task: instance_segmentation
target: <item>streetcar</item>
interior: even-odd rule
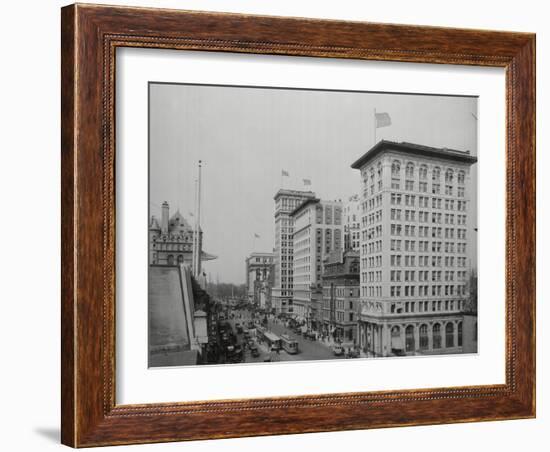
[[[281,338],[275,334],[262,327],[258,327],[257,332],[259,339],[267,344],[269,350],[277,351],[281,349],[282,344]]]
[[[298,342],[292,339],[287,335],[283,334],[281,337],[281,341],[282,347],[286,352],[290,354],[294,354],[298,353]]]

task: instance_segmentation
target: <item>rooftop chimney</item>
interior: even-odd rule
[[[169,211],[169,206],[168,204],[165,200],[162,205],[161,224],[161,233],[163,234],[167,234],[168,232]]]

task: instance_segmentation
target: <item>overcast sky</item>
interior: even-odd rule
[[[274,244],[274,195],[281,186],[281,169],[291,174],[283,179],[284,188],[303,189],[303,178],[312,180],[311,189],[322,199],[345,199],[361,190],[359,172],[350,168],[350,164],[367,151],[374,143],[373,112],[386,112],[391,116],[392,126],[376,129],[376,138],[466,150],[477,156],[477,98],[461,97],[254,88],[165,84],[150,84],[150,213],[160,218],[160,206],[164,200],[169,202],[171,215],[178,209],[192,223],[189,212],[194,212],[194,182],[197,176],[197,161],[203,159],[202,228],[204,232],[204,250],[218,256],[217,260],[204,263],[206,272],[223,282],[243,283],[245,276],[245,258],[252,250],[259,251],[272,251]],[[253,240],[255,233],[261,236]]]

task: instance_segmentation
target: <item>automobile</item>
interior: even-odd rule
[[[272,361],[271,356],[267,356],[262,360],[265,362],[270,362]]]
[[[305,333],[304,332],[304,337],[308,338],[306,339],[315,340],[316,338],[316,334],[314,332],[310,331]]]
[[[358,358],[360,357],[360,353],[358,349],[354,348],[350,348],[346,355],[347,358]]]
[[[339,356],[343,355],[344,351],[343,347],[339,345],[334,345],[332,348],[333,353],[335,356]]]
[[[260,355],[258,348],[255,346],[251,346],[250,348],[252,357],[259,357]]]

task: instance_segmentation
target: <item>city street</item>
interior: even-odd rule
[[[244,347],[244,362],[248,363],[253,362],[264,362],[266,358],[271,357],[272,362],[283,361],[321,360],[334,359],[344,359],[344,356],[335,356],[329,346],[321,342],[305,338],[301,335],[296,334],[290,329],[286,327],[282,321],[276,320],[269,320],[267,326],[268,330],[279,336],[286,334],[292,339],[298,342],[298,348],[299,352],[296,354],[290,354],[283,350],[278,353],[269,351],[265,344],[259,343],[257,339],[253,340],[259,351],[259,356],[253,357],[249,349]],[[229,320],[234,332],[236,332],[236,324],[246,325],[253,320],[251,313],[247,310],[238,310],[234,312],[234,318]],[[237,337],[237,345],[244,346],[244,335],[240,333]]]
[[[281,354],[281,361],[317,360],[336,359],[343,359],[345,356],[335,356],[329,346],[321,342],[305,338],[301,335],[296,334],[288,328],[281,322],[268,321],[268,329],[280,336],[283,334],[287,334],[292,339],[298,341],[299,354],[291,355],[283,351]]]

